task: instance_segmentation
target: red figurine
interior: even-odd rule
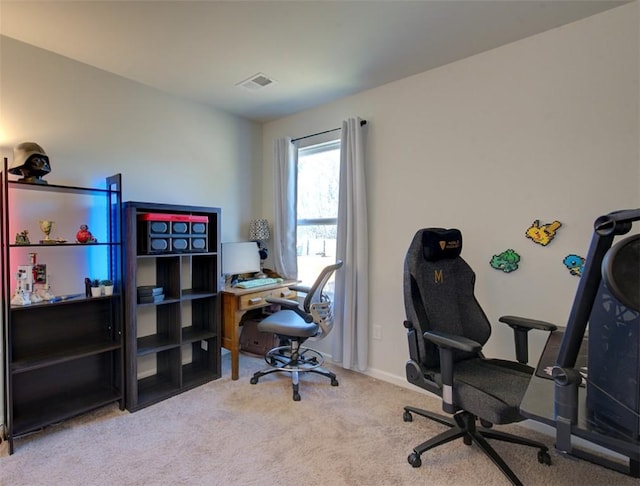
[[[76,238],[79,243],[95,243],[96,241],[92,234],[88,229],[87,225],[84,224],[80,226],[80,230],[76,233]]]

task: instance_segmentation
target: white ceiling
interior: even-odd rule
[[[0,34],[16,39],[179,96],[258,121],[268,121],[440,66],[615,7],[628,1],[567,0],[537,1],[522,0],[306,1],[112,1],[20,1],[0,0]],[[257,92],[234,86],[257,73],[263,73],[277,82]]]

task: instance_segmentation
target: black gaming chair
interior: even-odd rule
[[[419,230],[414,237],[406,256],[404,272],[404,298],[407,319],[404,324],[408,332],[410,359],[406,365],[406,374],[409,382],[442,397],[444,411],[453,415],[453,420],[447,417],[409,406],[404,408],[404,421],[412,421],[412,414],[421,415],[451,428],[417,446],[408,457],[408,462],[414,467],[421,466],[421,455],[428,450],[461,437],[466,445],[476,444],[501,470],[513,484],[521,484],[518,478],[485,439],[494,439],[538,448],[538,462],[551,465],[548,449],[544,444],[497,431],[487,430],[494,424],[506,424],[524,420],[519,411],[519,405],[534,369],[526,365],[528,333],[531,329],[554,331],[556,326],[544,322],[508,316],[498,319],[514,328],[517,362],[484,358],[481,347],[490,339],[491,327],[485,314],[474,296],[475,273],[461,257],[462,239],[460,231],[456,229],[427,228]],[[478,418],[483,428],[475,428]]]
[[[281,343],[288,343],[272,349],[265,354],[265,360],[270,367],[255,373],[250,380],[250,384],[257,384],[260,377],[277,372],[284,372],[291,373],[293,392],[293,400],[298,402],[301,398],[299,392],[299,373],[311,372],[329,377],[333,386],[339,386],[335,374],[321,367],[324,362],[324,357],[318,351],[302,346],[305,341],[310,338],[320,339],[326,337],[332,329],[334,321],[333,315],[332,302],[324,291],[324,287],[335,271],[344,264],[339,259],[337,262],[324,268],[311,287],[296,285],[289,288],[306,295],[301,306],[297,301],[278,298],[266,298],[268,302],[280,305],[282,309],[267,317],[258,324],[259,331],[278,335]]]

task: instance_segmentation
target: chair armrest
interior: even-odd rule
[[[505,323],[513,328],[518,327],[547,331],[555,331],[558,327],[555,325],[544,321],[532,319],[516,316],[503,316],[499,318],[499,321]]]
[[[458,410],[454,402],[453,391],[454,374],[453,371],[453,350],[479,353],[482,349],[482,345],[472,340],[462,336],[454,335],[438,331],[428,331],[423,334],[424,338],[432,342],[438,346],[440,357],[440,369],[442,381],[442,389],[443,409],[445,412],[453,414]]]
[[[304,319],[305,322],[309,323],[313,322],[313,316],[307,313],[302,309],[300,307],[297,301],[287,299],[271,297],[266,297],[265,301],[270,303],[279,305],[285,309],[293,311],[297,314]]]
[[[280,298],[274,297],[266,297],[265,301],[270,303],[279,305],[288,309],[294,310],[294,308],[298,308],[300,304],[296,301],[289,299]]]
[[[516,358],[519,363],[526,364],[528,363],[528,332],[533,329],[552,332],[556,330],[558,326],[544,321],[515,316],[501,316],[498,320],[510,326],[514,332],[514,337],[516,354]]]
[[[311,291],[311,287],[309,286],[301,285],[297,284],[295,285],[288,285],[289,289],[299,292],[307,294]]]
[[[482,349],[482,345],[472,340],[462,336],[450,334],[439,331],[426,331],[424,334],[424,338],[434,343],[439,347],[443,347],[453,349],[469,352],[478,352]]]

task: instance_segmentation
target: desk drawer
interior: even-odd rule
[[[292,299],[296,298],[296,292],[286,288],[279,288],[277,289],[271,289],[240,296],[238,306],[238,310],[246,310],[254,308],[263,307],[269,304],[265,301],[269,297]]]

